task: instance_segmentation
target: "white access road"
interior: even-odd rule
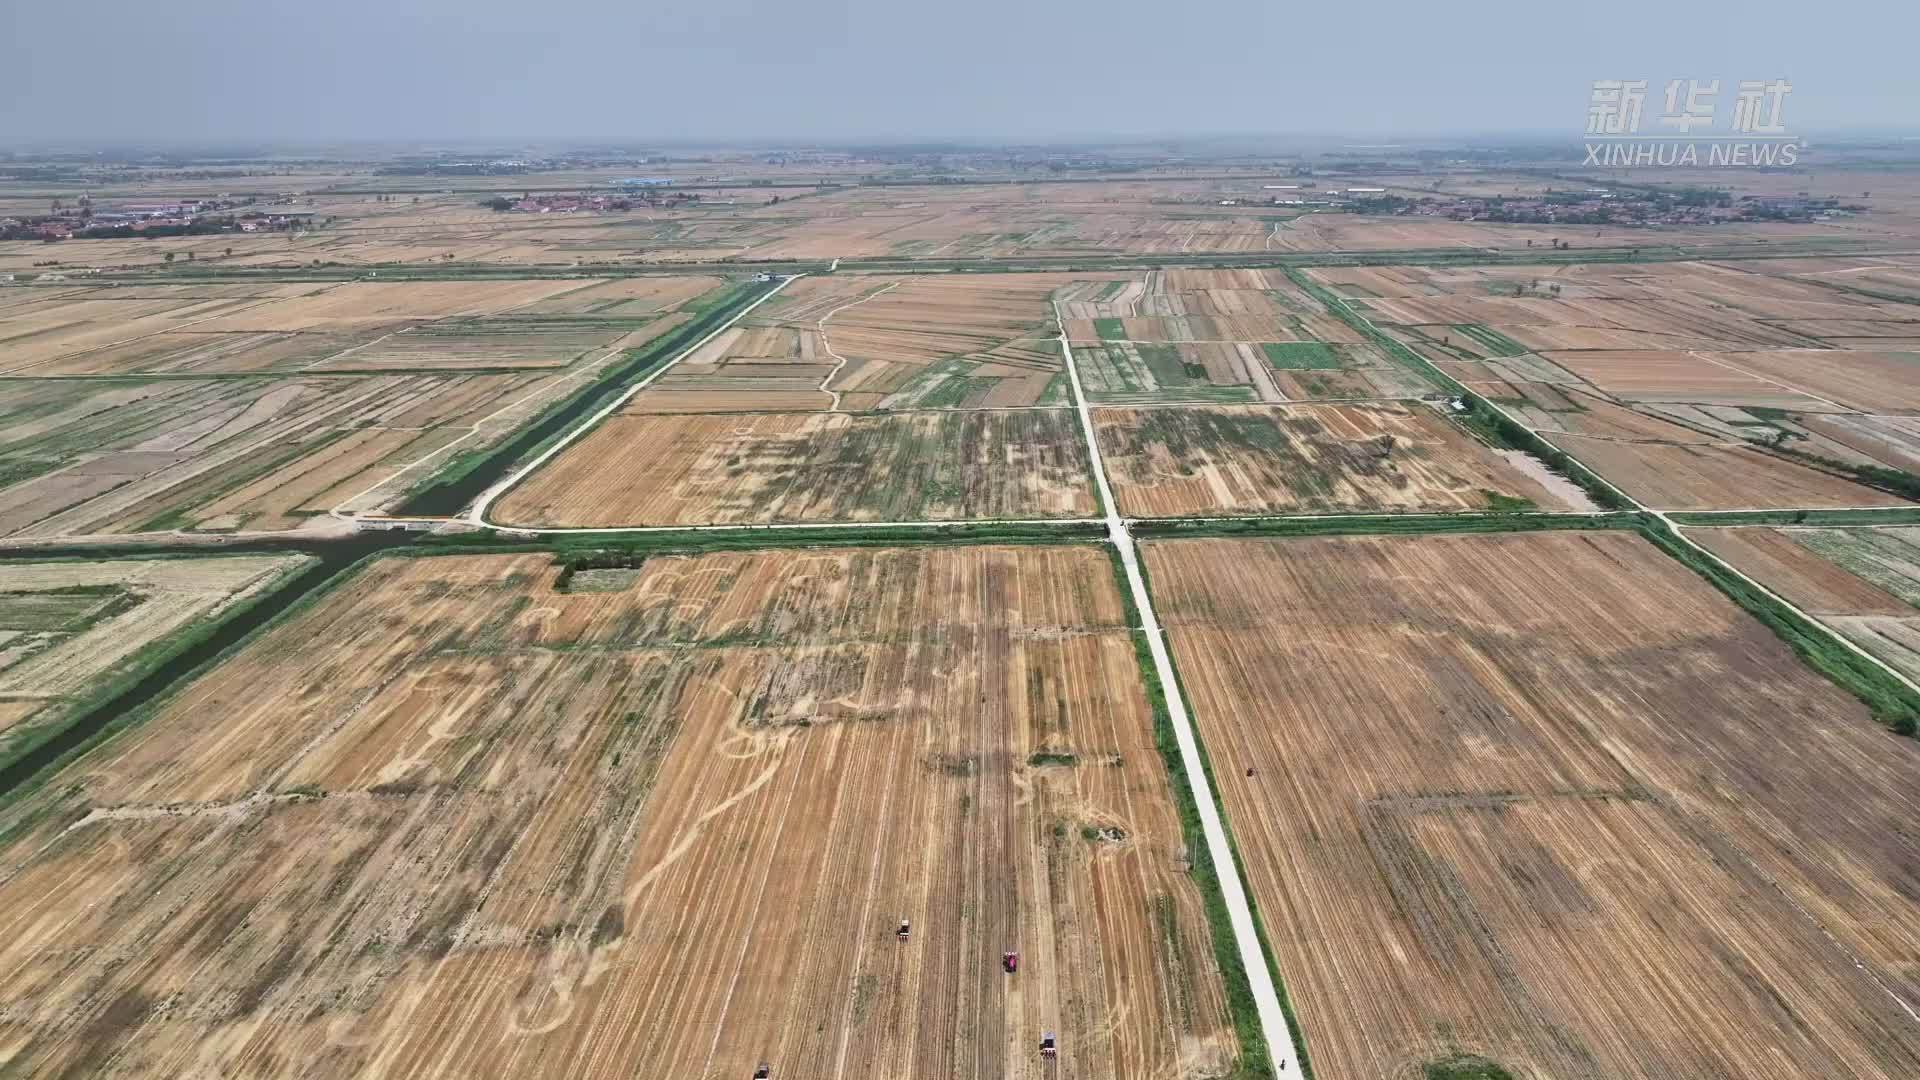
[[[1064,318],[1056,301],[1053,308],[1060,327],[1059,341],[1108,528],[1109,540],[1117,549],[1163,693],[1180,752],[1181,762],[1196,802],[1205,842],[1225,901],[1237,949],[1250,986],[1277,1078],[1284,1080],[1305,1080],[1274,981],[1262,951],[1243,882],[1229,842],[1220,810],[1203,765],[1200,749],[1139,564],[1136,547],[1127,521],[1119,513],[1102,460],[1090,412],[1066,332]]]
[[[709,333],[643,378],[583,422],[577,425],[523,468],[514,471],[486,490],[464,516],[464,520],[477,527],[496,527],[485,521],[485,513],[493,501],[560,451],[590,430],[686,357],[694,355],[708,342],[722,333],[804,274],[786,276],[773,288],[740,310]]]

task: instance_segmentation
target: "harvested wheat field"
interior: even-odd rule
[[[0,564],[0,761],[10,761],[69,725],[91,698],[132,674],[149,669],[176,650],[182,633],[219,622],[235,608],[271,591],[313,560],[305,555],[253,555],[247,556],[50,562],[26,561]]]
[[[1527,501],[1542,509],[1569,509],[1564,497],[1474,440],[1427,407],[1380,404],[1101,409],[1094,413],[1095,428],[1122,513],[1142,517],[1289,512],[1483,510]]]
[[[1516,1077],[1721,1080],[1920,1076],[1919,892],[1920,842],[1909,827],[1920,810],[1920,744],[1888,735],[1855,700],[1804,667],[1786,645],[1696,575],[1631,532],[1160,542],[1144,545],[1163,619],[1317,1076],[1327,1080],[1419,1080],[1427,1064],[1465,1053],[1492,1059]]]
[[[491,513],[497,523],[516,526],[597,526],[1089,516],[1095,512],[1087,456],[1072,412],[1036,411],[870,414],[613,415],[501,498]]]
[[[1628,442],[1563,433],[1546,434],[1548,440],[1644,505],[1661,510],[1774,509],[1894,506],[1908,505],[1904,498],[1853,482],[1840,475],[1790,461],[1747,444],[1721,445]]]
[[[1182,834],[1108,557],[1092,546],[732,553],[654,557],[636,569],[581,570],[564,585],[542,555],[384,559],[263,637],[6,815],[24,833],[0,853],[0,1058],[32,1075],[745,1078],[764,1061],[777,1077],[1162,1079],[1219,1076],[1237,1055],[1199,892],[1183,872]],[[1043,1031],[1057,1032],[1062,1055],[1044,1068],[1036,1048]],[[1021,953],[1017,976],[1000,970],[1004,950]]]
[[[847,411],[946,408],[1018,407],[1064,400],[1064,366],[1050,326],[1053,292],[1085,278],[1054,274],[972,274],[956,277],[804,279],[784,291],[780,301],[756,312],[752,322],[796,333],[811,346],[803,353],[831,366],[818,385],[832,392],[832,409]]]
[[[524,375],[412,374],[362,377],[139,381],[75,380],[13,380],[0,385],[0,536],[43,536],[143,532],[184,527],[205,530],[294,530],[342,504],[369,509],[398,501],[409,483],[430,474],[456,449],[479,449],[493,443],[576,384],[571,378]]]
[[[1804,611],[1819,614],[1853,614],[1914,615],[1914,608],[1894,594],[1830,560],[1830,555],[1858,550],[1869,559],[1878,555],[1879,530],[1833,530],[1732,527],[1689,529],[1686,535]],[[1920,552],[1891,535],[1888,546],[1901,548],[1909,560]],[[1920,563],[1908,563],[1908,568],[1920,575]],[[1816,547],[1830,551],[1825,558]]]
[[[0,310],[0,371],[17,376],[296,373],[304,371],[481,371],[564,367],[608,348],[634,348],[683,320],[695,300],[722,287],[720,279],[690,276],[585,282],[541,279],[455,282],[364,282],[253,285],[248,293],[231,292],[232,286],[127,289],[88,287]]]
[[[1920,527],[1749,528],[1691,529],[1689,534],[1729,563],[1804,610],[1911,679],[1920,680]]]

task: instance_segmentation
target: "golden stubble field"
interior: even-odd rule
[[[1913,820],[1920,807],[1920,749],[1875,725],[1860,704],[1804,667],[1779,639],[1682,566],[1630,532],[1150,542],[1144,547],[1164,623],[1317,1075],[1328,1080],[1419,1079],[1426,1063],[1462,1052],[1494,1059],[1517,1077],[1716,1078],[1910,1077],[1920,1072],[1920,979]]]
[[[1572,509],[1580,493],[1536,464],[1502,456],[1478,442],[1426,405],[1362,404],[1102,408],[1094,412],[1095,429],[1121,511],[1141,517],[1344,511],[1452,511],[1493,509],[1500,499],[1524,499],[1540,510]]]
[[[1089,461],[1074,414],[1064,410],[957,411],[859,415],[815,413],[647,415],[628,404],[498,499],[490,519],[507,526],[567,527],[1071,517],[1095,514]]]
[[[1112,570],[1102,550],[1091,546],[785,551],[654,557],[638,570],[582,570],[562,592],[546,555],[384,558],[165,703],[155,715],[4,814],[11,841],[0,854],[0,1061],[29,1075],[746,1077],[763,1060],[780,1076],[1165,1078],[1215,1076],[1237,1053],[1198,891],[1183,872],[1183,840]],[[1043,1030],[1059,1034],[1062,1056],[1044,1067],[1036,1048]],[[1003,950],[1021,952],[1017,975],[1000,970]]]

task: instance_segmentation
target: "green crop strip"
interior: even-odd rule
[[[1327,343],[1318,341],[1299,341],[1282,343],[1265,343],[1261,347],[1269,363],[1275,368],[1316,370],[1339,369],[1342,365],[1339,357]]]

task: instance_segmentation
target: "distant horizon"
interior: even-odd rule
[[[1178,10],[1074,0],[1041,5],[1004,0],[923,9],[863,0],[709,0],[697,5],[565,0],[532,8],[505,0],[348,0],[298,7],[215,0],[168,6],[104,0],[79,17],[56,5],[9,3],[0,66],[9,76],[0,114],[6,141],[209,143],[626,139],[660,142],[976,140],[1019,143],[1265,134],[1267,138],[1449,139],[1493,132],[1504,138],[1577,137],[1585,130],[1595,81],[1647,79],[1646,124],[1665,112],[1665,85],[1718,80],[1716,126],[1729,123],[1739,81],[1790,81],[1784,121],[1791,132],[1911,131],[1920,78],[1908,48],[1920,31],[1920,5],[1901,4],[1815,16],[1784,0],[1748,0],[1733,19],[1717,8],[1687,5],[1662,11],[1657,25],[1603,11],[1550,12],[1519,0],[1491,0],[1468,11],[1389,0],[1356,9],[1232,0]]]
[[[846,152],[872,148],[973,151],[1026,150],[1201,150],[1202,144],[1245,143],[1244,149],[1283,151],[1284,147],[1258,147],[1251,144],[1296,142],[1313,146],[1361,150],[1433,149],[1454,146],[1471,149],[1560,144],[1576,149],[1584,137],[1559,131],[1520,130],[1401,133],[1316,131],[1260,132],[1096,132],[1054,135],[870,134],[812,137],[780,136],[662,136],[591,134],[544,134],[278,137],[270,136],[23,136],[0,133],[0,152],[86,153],[262,151],[285,153],[354,149],[417,154],[453,149],[600,153],[687,150],[746,152],[816,151]],[[1920,125],[1904,127],[1795,128],[1793,134],[1810,142],[1898,141],[1920,144]]]

